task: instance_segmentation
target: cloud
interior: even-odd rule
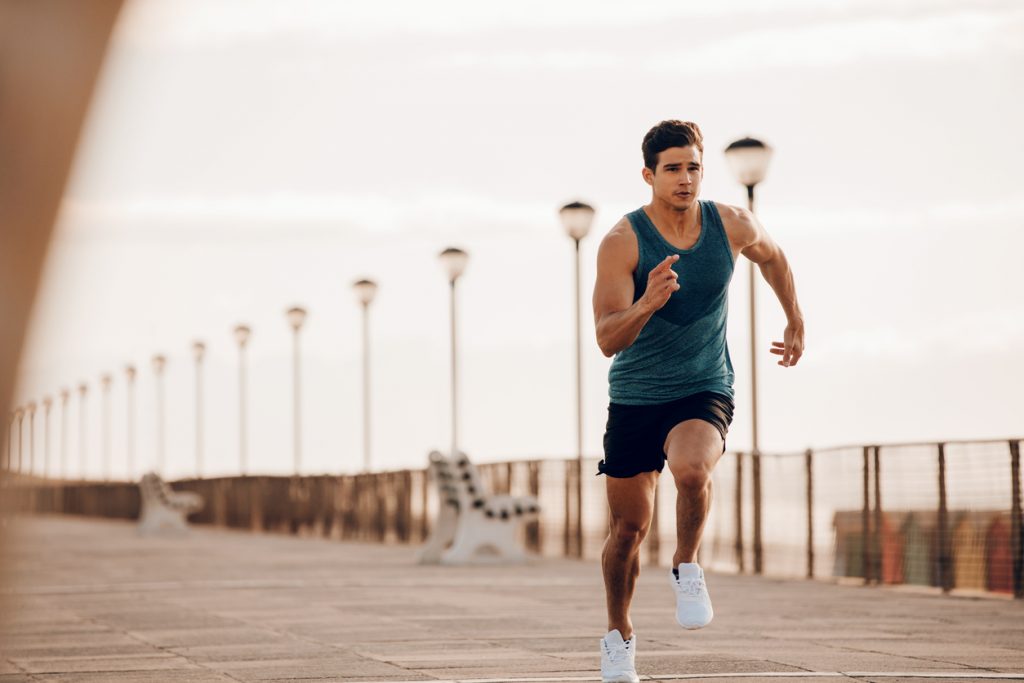
[[[978,355],[993,354],[1019,349],[1024,343],[1024,308],[1007,308],[1000,310],[987,310],[950,312],[942,318],[935,318],[927,326],[915,321],[904,326],[890,325],[862,327],[825,338],[815,346],[814,353],[805,357],[806,365],[825,365],[860,358],[876,359],[885,358],[911,364],[934,364],[937,360],[952,354],[965,352]]]
[[[1007,199],[970,203],[955,203],[908,205],[898,208],[860,208],[853,206],[804,208],[799,206],[777,207],[762,206],[758,212],[766,226],[791,233],[821,234],[877,231],[890,233],[894,230],[909,232],[959,228],[965,225],[984,225],[1003,226],[1024,224],[1024,198],[1005,198]]]
[[[758,0],[721,0],[705,3],[682,3],[677,0],[649,0],[629,7],[612,0],[521,0],[515,3],[482,3],[475,0],[437,0],[427,3],[410,0],[380,0],[376,2],[336,2],[332,0],[293,0],[285,4],[277,0],[134,0],[125,7],[114,37],[115,44],[136,47],[222,45],[228,42],[273,39],[289,32],[330,39],[412,35],[449,35],[470,34],[489,30],[512,31],[524,29],[565,29],[567,39],[585,29],[613,29],[655,25],[673,19],[688,19],[734,17],[743,19],[817,15],[838,18],[855,18],[866,13],[910,13],[968,6],[985,10],[1012,7],[1014,3],[997,0],[970,3],[954,0],[774,0],[771,4]]]
[[[737,12],[765,11],[761,0],[720,0],[714,3],[691,3],[684,5],[675,0],[651,0],[627,10],[620,2],[585,0],[521,0],[515,3],[481,3],[476,0],[437,0],[427,3],[404,0],[382,0],[375,2],[336,2],[328,0],[293,0],[285,4],[275,0],[135,0],[126,7],[114,37],[115,43],[137,47],[214,44],[268,38],[288,33],[299,33],[330,38],[414,34],[460,34],[492,29],[611,27],[647,24],[675,16],[715,16]],[[852,7],[854,0],[776,0],[771,11]]]
[[[62,205],[59,223],[65,234],[127,229],[136,233],[177,233],[197,226],[240,237],[277,232],[290,238],[304,235],[315,237],[335,235],[358,236],[384,236],[401,233],[441,235],[486,232],[493,234],[510,231],[520,234],[533,230],[548,231],[557,223],[556,207],[537,201],[508,202],[462,192],[439,189],[398,199],[366,193],[357,195],[330,195],[287,193],[226,196],[153,196],[127,199],[95,200],[67,198]]]
[[[138,232],[177,231],[194,224],[246,237],[255,229],[278,230],[292,237],[304,232],[312,236],[325,235],[460,234],[549,232],[558,222],[555,206],[538,198],[509,200],[437,187],[399,199],[381,194],[344,194],[280,193],[226,196],[154,196],[124,199],[93,200],[70,197],[63,201],[59,223],[67,233],[125,227]],[[1024,225],[1024,199],[1010,198],[999,201],[862,209],[854,207],[816,208],[763,206],[758,213],[767,227],[778,232],[814,234],[877,231],[929,231],[966,225]],[[600,206],[602,215],[618,216],[635,207],[613,204]]]
[[[663,55],[646,63],[647,68],[669,70],[697,65],[697,70],[728,71],[802,66],[819,68],[853,64],[866,60],[926,60],[949,59],[985,54],[1018,54],[1024,50],[1020,37],[1024,32],[1024,9],[1002,12],[963,11],[933,16],[896,18],[886,17],[838,21],[795,27],[786,27],[749,31],[673,54]]]
[[[462,51],[428,60],[424,66],[437,69],[461,68],[494,69],[506,71],[535,70],[579,71],[597,69],[640,70],[656,73],[718,73],[795,67],[826,68],[871,61],[960,59],[978,55],[1017,55],[1024,51],[1024,10],[1015,9],[1001,12],[959,11],[929,16],[872,17],[857,19],[847,17],[798,25],[734,31],[724,37],[690,43],[677,50],[632,52],[577,49]]]

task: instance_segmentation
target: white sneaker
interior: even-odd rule
[[[629,641],[624,641],[619,631],[616,629],[609,632],[601,641],[601,670],[603,683],[639,683],[639,678],[635,669],[635,653],[636,637],[635,632]]]
[[[696,563],[679,563],[678,568],[678,578],[670,571],[670,579],[676,594],[677,601],[676,618],[678,623],[686,629],[699,629],[709,624],[712,620],[714,614],[709,594],[705,583],[703,569]]]

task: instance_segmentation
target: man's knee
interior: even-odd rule
[[[614,546],[623,551],[631,551],[638,547],[642,542],[646,536],[649,529],[649,525],[623,520],[612,520],[610,532],[610,538]]]
[[[711,469],[703,464],[689,464],[678,468],[678,470],[673,472],[674,481],[677,489],[694,490],[700,490],[710,485],[711,479]]]

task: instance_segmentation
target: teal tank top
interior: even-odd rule
[[[677,249],[660,235],[642,207],[626,215],[638,241],[639,255],[637,267],[633,274],[635,303],[645,292],[649,272],[670,254],[678,254],[680,258],[673,265],[680,287],[662,308],[654,313],[632,344],[615,355],[609,371],[609,391],[611,402],[630,405],[651,405],[673,401],[703,391],[715,391],[734,399],[734,374],[726,338],[728,310],[728,290],[734,268],[732,252],[717,208],[712,201],[698,200],[702,231],[691,249]]]

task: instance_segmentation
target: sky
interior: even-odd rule
[[[18,396],[23,403],[86,381],[91,386],[84,407],[71,400],[67,436],[68,474],[101,475],[102,407],[98,376],[113,372],[110,406],[112,475],[127,474],[124,365],[138,365],[135,475],[155,461],[156,392],[150,358],[166,356],[167,476],[196,473],[193,340],[209,347],[203,370],[204,474],[235,474],[239,465],[238,352],[230,331],[239,322],[253,327],[249,353],[250,472],[285,473],[292,470],[292,334],[283,312],[294,304],[310,311],[301,335],[302,472],[354,472],[362,466],[361,311],[350,285],[365,276],[381,285],[371,309],[373,469],[421,467],[429,450],[449,445],[448,284],[436,254],[451,245],[470,252],[468,269],[458,283],[459,445],[479,462],[576,455],[572,246],[558,222],[557,207],[579,198],[597,207],[594,228],[582,244],[584,453],[599,457],[606,414],[608,360],[596,348],[590,304],[597,244],[619,217],[649,200],[639,145],[648,128],[667,117],[696,121],[705,135],[703,198],[743,206],[746,192],[731,176],[721,152],[731,141],[752,134],[775,149],[767,179],[757,187],[758,216],[790,260],[806,325],[806,354],[796,368],[780,368],[768,350],[787,322],[768,284],[757,283],[760,432],[761,450],[784,452],[842,444],[1022,436],[1024,370],[1024,199],[1021,195],[1024,105],[1019,86],[1024,54],[1024,9],[1017,2],[818,0],[610,3],[582,2],[290,2],[263,0],[128,0],[115,30],[51,245],[20,373]],[[727,447],[750,447],[750,344],[747,264],[741,259],[732,283],[728,340],[736,372],[737,408]],[[51,416],[51,459],[57,462],[59,410]]]

